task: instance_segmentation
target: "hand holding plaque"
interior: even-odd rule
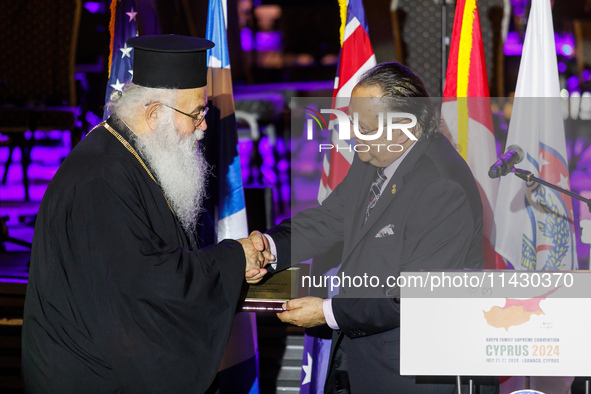
[[[293,267],[286,270],[276,273],[269,277],[259,284],[251,285],[248,290],[242,311],[266,312],[279,312],[283,311],[282,305],[289,300],[298,297],[299,268]]]

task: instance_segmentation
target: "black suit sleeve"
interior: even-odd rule
[[[442,179],[427,186],[418,194],[414,203],[409,209],[409,216],[405,230],[402,260],[399,265],[402,272],[447,269],[462,269],[467,262],[471,268],[482,268],[481,226],[479,221],[475,221],[467,195],[460,185],[449,179]],[[377,333],[400,327],[400,306],[396,300],[391,298],[373,299],[334,298],[332,304],[336,321],[345,335],[353,338]],[[467,261],[469,256],[474,261]],[[471,252],[472,247],[476,250]]]
[[[406,245],[403,260],[400,265],[403,272],[470,268],[474,269],[483,268],[482,243],[482,221],[475,219],[472,209],[473,204],[481,204],[480,200],[476,201],[470,201],[464,189],[455,181],[448,179],[443,179],[429,185],[420,194],[415,204],[411,208],[412,218],[408,223],[405,235],[408,241]]]
[[[338,298],[333,298],[332,305],[335,318],[339,327],[344,334],[352,338],[370,335],[396,328],[400,326],[400,300],[392,298],[381,298],[377,299],[369,298]]]
[[[275,244],[277,252],[277,256],[278,260],[276,269],[273,269],[271,266],[267,266],[268,273],[271,273],[289,268],[291,265],[291,219],[286,219],[278,225],[273,227],[265,233],[270,236]]]
[[[302,211],[294,215],[293,219],[284,221],[267,232],[273,239],[277,246],[278,270],[289,268],[290,266],[320,255],[330,250],[338,243],[342,243],[344,236],[344,216],[347,212],[345,205],[346,198],[351,198],[351,190],[356,190],[358,186],[355,181],[355,176],[348,175],[344,179],[326,199],[320,206]],[[359,171],[362,169],[354,164],[349,171]]]

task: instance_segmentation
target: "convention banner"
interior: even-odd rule
[[[539,272],[486,271],[465,273],[405,273],[406,282],[401,280],[401,331],[400,362],[402,375],[520,376],[590,376],[591,370],[587,357],[591,349],[591,339],[588,334],[591,329],[591,304],[584,291],[591,277],[590,272]],[[421,276],[423,281],[410,282],[412,276]]]

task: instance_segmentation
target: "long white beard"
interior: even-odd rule
[[[202,201],[204,197],[207,177],[211,169],[198,149],[197,141],[202,133],[196,133],[184,138],[180,137],[174,125],[172,116],[165,116],[155,131],[147,135],[137,137],[137,143],[139,152],[147,161],[164,192],[183,228],[188,232],[195,232],[198,216],[202,209]]]

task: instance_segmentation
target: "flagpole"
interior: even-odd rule
[[[457,374],[456,378],[457,394],[462,394],[462,389],[461,376]],[[474,388],[474,382],[472,378],[471,377],[468,381],[468,384],[469,394],[473,394]]]
[[[446,0],[439,0],[441,7],[441,24],[442,22],[441,31],[441,65],[441,94],[443,95],[445,89],[445,85],[447,68],[446,58],[447,60],[447,33],[446,29],[447,19],[447,10]]]

